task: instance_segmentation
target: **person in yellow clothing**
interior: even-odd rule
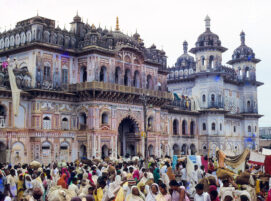
[[[106,182],[104,180],[100,180],[102,181],[99,181],[97,188],[94,192],[94,197],[95,201],[102,201],[103,195],[103,191],[106,185]]]

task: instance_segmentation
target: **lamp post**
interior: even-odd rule
[[[142,101],[143,107],[144,123],[144,132],[145,136],[143,134],[143,137],[145,137],[144,143],[144,148],[145,146],[144,150],[145,160],[145,164],[147,167],[147,159],[148,153],[147,149],[148,143],[148,138],[147,123],[147,103],[148,99],[146,95],[144,94],[142,94],[139,99]]]

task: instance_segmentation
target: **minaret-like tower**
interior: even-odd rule
[[[201,34],[198,38],[196,43],[196,47],[193,48],[189,51],[194,54],[195,54],[196,58],[196,70],[197,72],[206,71],[211,71],[216,70],[221,66],[222,58],[222,53],[226,51],[227,49],[221,46],[221,42],[219,39],[218,35],[215,34],[211,32],[210,25],[210,17],[207,15],[204,21],[205,21],[205,32]]]
[[[245,44],[245,33],[242,31],[240,34],[241,45],[233,51],[232,60],[228,61],[227,63],[231,65],[232,65],[235,70],[239,80],[242,81],[256,81],[256,64],[261,61],[260,60],[255,58],[255,55],[252,49]]]

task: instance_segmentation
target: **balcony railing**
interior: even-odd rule
[[[84,124],[80,124],[79,126],[79,130],[82,130],[80,131],[85,130],[87,129],[87,125]]]
[[[170,105],[175,106],[183,110],[186,110],[191,111],[191,102],[192,101],[183,99],[181,100],[176,100],[176,99],[170,103],[172,104]]]
[[[258,109],[253,107],[248,107],[250,108],[246,108],[244,112],[245,113],[258,113]]]
[[[145,94],[149,96],[168,99],[173,99],[173,95],[170,93],[164,91],[152,90],[127,86],[117,84],[92,81],[94,82],[86,82],[74,84],[69,85],[68,90],[68,91],[72,92],[88,90],[96,90],[109,91],[113,91],[125,93],[135,94],[142,95],[140,94]]]

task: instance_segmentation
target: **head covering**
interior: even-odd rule
[[[134,188],[138,189],[139,193],[140,191],[137,186],[132,186],[131,189],[131,193],[127,196],[126,201],[143,201],[143,199],[139,196],[141,195],[135,195],[133,194],[133,190]]]
[[[246,196],[247,197],[249,201],[251,201],[251,197],[248,191],[245,190],[241,192],[240,197],[242,196]]]
[[[67,189],[67,184],[66,179],[67,177],[65,173],[64,172],[61,176],[61,178],[57,181],[57,185],[59,186],[63,186],[61,187]]]
[[[210,187],[209,185],[209,193],[212,191],[217,191],[217,187],[215,185],[211,185]]]
[[[150,187],[149,192],[145,200],[146,201],[156,201],[156,197],[159,193],[159,186],[155,183],[153,183]],[[157,190],[157,194],[156,195],[152,193],[151,187],[153,186],[156,186],[158,191]]]
[[[135,180],[136,178],[138,182],[139,180],[139,175],[140,177],[139,172],[139,170],[135,170],[133,173],[133,177]]]
[[[231,191],[225,191],[223,195],[222,200],[224,201],[227,196],[229,196],[233,198],[233,192]]]

